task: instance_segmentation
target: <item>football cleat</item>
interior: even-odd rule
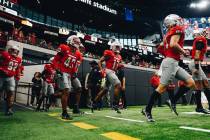
[[[119,111],[118,105],[114,105],[113,108],[118,114],[121,114],[120,109]]]
[[[61,115],[62,119],[68,120],[72,120],[73,119],[67,112],[63,112]]]
[[[170,99],[169,101],[168,99],[166,102],[167,107],[168,105],[172,112],[174,112],[178,117],[178,112],[176,110],[176,105],[171,103]]]
[[[209,114],[210,114],[210,112],[207,110],[203,108],[198,109],[200,108],[196,108],[196,110],[195,111],[200,113]]]
[[[85,114],[83,113],[85,112],[81,111],[80,110],[78,106],[79,105],[75,105],[72,112],[74,113],[72,114]]]
[[[152,116],[152,114],[148,112],[144,109],[142,109],[141,113],[146,117],[148,122],[155,122],[155,121]]]

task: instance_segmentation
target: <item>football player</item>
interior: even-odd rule
[[[209,110],[210,108],[210,91],[209,86],[208,79],[203,71],[201,66],[201,62],[204,60],[204,56],[207,51],[207,46],[208,48],[207,41],[205,31],[205,30],[201,33],[196,35],[193,44],[192,55],[192,59],[193,59],[189,65],[189,69],[191,70],[193,78],[195,81],[197,88],[196,95],[195,93],[196,101],[197,105],[196,112],[209,113],[210,113],[202,107],[201,100],[201,90],[203,89],[208,101],[209,105]]]
[[[206,96],[210,107],[210,93],[208,80],[205,74],[202,69],[201,64],[204,58],[204,56],[207,50],[207,40],[203,34],[197,33],[196,32],[195,37],[193,44],[192,55],[192,60],[189,65],[189,68],[192,73],[193,78],[195,82],[197,88],[195,91],[195,96],[197,108],[196,106],[196,112],[202,112],[200,113],[210,114],[210,112],[207,110],[203,108],[201,101],[201,90],[204,89],[204,92]],[[175,97],[175,103],[183,94],[187,92],[186,88],[185,86],[181,87],[180,87]]]
[[[72,112],[80,112],[79,109],[79,103],[81,92],[81,84],[77,77],[76,78],[76,73],[78,69],[79,65],[82,61],[82,55],[79,50],[79,48],[82,44],[80,40],[76,35],[72,35],[66,40],[67,44],[61,44],[58,49],[58,52],[54,58],[53,63],[58,73],[60,73],[62,77],[61,76],[60,81],[58,80],[59,87],[62,91],[61,101],[62,105],[62,118],[65,119],[72,119],[72,117],[68,114],[67,109],[69,94],[70,90],[71,92],[72,87],[74,88],[77,94],[76,97],[76,103],[74,106],[74,110],[76,110]]]
[[[180,16],[173,14],[169,14],[164,20],[164,25],[166,26],[167,30],[166,37],[165,35],[164,42],[160,44],[165,46],[164,47],[164,53],[166,57],[163,60],[161,64],[162,71],[163,75],[161,75],[160,83],[154,92],[153,92],[145,109],[142,110],[142,114],[146,116],[147,120],[150,122],[154,122],[151,111],[155,101],[159,95],[160,94],[164,93],[164,92],[169,84],[175,77],[186,82],[187,87],[194,88],[195,88],[195,83],[191,76],[182,68],[178,65],[181,55],[185,55],[185,52],[183,48],[185,35],[184,33],[183,20]],[[176,109],[174,105],[173,111],[176,112]]]
[[[18,80],[20,79],[21,71],[22,60],[18,55],[20,50],[18,46],[8,46],[8,51],[0,51],[0,91],[2,91],[3,90],[3,86],[7,86],[4,88],[6,91],[6,106],[5,115],[9,115],[7,116],[13,115],[12,107],[13,103],[13,97],[15,89],[16,83],[15,79]]]
[[[105,83],[103,88],[99,93],[95,99],[95,102],[98,102],[108,91],[110,86],[113,85],[114,89],[114,99],[113,106],[114,110],[118,113],[121,113],[118,108],[119,98],[119,94],[121,90],[121,83],[119,79],[116,74],[118,67],[122,60],[122,58],[120,54],[121,48],[122,50],[122,45],[118,42],[113,42],[111,45],[111,50],[105,50],[103,55],[100,59],[98,63],[100,71],[101,71],[102,77],[105,77],[106,74],[106,83]],[[105,68],[104,70],[102,66],[103,62],[105,62]]]
[[[39,100],[38,105],[36,109],[38,112],[40,109],[41,103],[43,102],[45,97],[48,97],[48,98],[45,99],[47,100],[49,98],[49,101],[50,103],[46,105],[46,110],[44,111],[48,111],[49,108],[53,97],[52,97],[54,93],[54,79],[56,72],[54,65],[53,66],[52,62],[54,58],[52,58],[49,60],[49,64],[45,64],[44,69],[42,73],[42,78],[43,80],[42,85],[41,96]]]

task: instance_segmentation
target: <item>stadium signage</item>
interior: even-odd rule
[[[9,8],[13,8],[14,4],[15,3],[13,3],[8,0],[0,0],[0,4],[3,6],[5,6]]]
[[[97,2],[90,0],[74,0],[75,2],[79,2],[92,6],[105,11],[113,14],[117,15],[117,11],[111,8],[107,5],[104,5],[98,2]]]

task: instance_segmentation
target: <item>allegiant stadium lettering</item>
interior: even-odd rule
[[[80,2],[84,3],[88,5],[90,5],[97,8],[105,11],[113,14],[117,15],[117,11],[113,9],[106,5],[101,4],[97,2],[90,0],[73,0],[76,2]]]

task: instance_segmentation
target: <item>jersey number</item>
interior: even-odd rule
[[[76,59],[70,57],[69,56],[67,60],[66,58],[66,61],[64,63],[65,66],[70,68],[74,68],[76,64]]]
[[[17,69],[18,65],[19,64],[12,61],[10,61],[8,65],[8,70],[15,71]]]

